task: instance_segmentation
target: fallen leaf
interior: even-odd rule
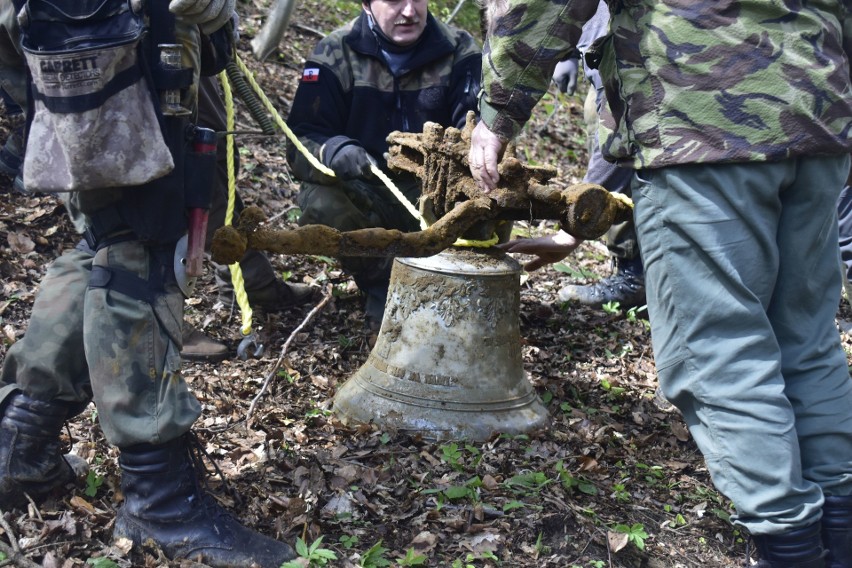
[[[677,439],[682,442],[686,442],[691,438],[688,431],[682,423],[678,421],[671,421],[671,428],[672,432]]]
[[[13,252],[19,254],[26,254],[33,251],[35,248],[35,244],[31,238],[24,232],[10,232],[7,236],[8,243]]]
[[[628,535],[624,533],[609,531],[607,533],[607,539],[609,546],[613,553],[617,552],[621,550],[627,545],[628,541]]]
[[[125,537],[117,537],[113,542],[113,548],[120,552],[124,556],[128,555],[132,549],[133,545],[133,541]]]

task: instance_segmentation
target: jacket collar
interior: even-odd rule
[[[455,47],[448,37],[443,33],[438,23],[431,14],[427,12],[427,22],[423,33],[418,43],[414,46],[412,55],[406,66],[407,70],[416,69],[451,54],[455,51]],[[345,37],[346,43],[355,51],[362,54],[375,57],[384,62],[379,43],[369,26],[366,12],[362,11],[360,15],[355,21],[351,30]]]

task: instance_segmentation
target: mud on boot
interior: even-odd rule
[[[150,539],[159,546],[165,555],[172,560],[190,559],[215,568],[247,568],[251,567],[276,568],[296,556],[292,548],[286,544],[265,536],[244,526],[202,489],[191,452],[190,434],[160,445],[142,444],[121,449],[119,463],[122,473],[121,488],[126,500],[117,515],[113,537],[126,537],[138,546]]]
[[[21,392],[15,392],[8,397],[3,406],[0,422],[0,507],[5,509],[26,504],[26,494],[36,500],[47,495],[55,489],[74,480],[79,472],[85,473],[87,466],[84,460],[76,456],[63,457],[60,433],[68,413],[68,404],[61,402],[46,402],[33,399]]]

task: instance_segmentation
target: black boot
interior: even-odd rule
[[[826,496],[823,508],[823,514],[821,522],[822,530],[822,542],[828,553],[826,561],[826,568],[852,568],[852,496]]]
[[[756,566],[760,568],[825,568],[825,563],[824,559],[825,555],[822,544],[820,523],[814,523],[806,527],[792,530],[782,534],[774,535],[762,535],[752,536],[757,547],[760,560]]]
[[[281,564],[296,557],[293,549],[289,546],[244,527],[200,487],[189,451],[187,435],[161,445],[142,444],[121,449],[119,462],[122,472],[121,487],[126,501],[117,514],[114,536],[128,538],[138,546],[151,538],[170,559],[191,559],[213,567],[246,568],[250,567],[279,568]]]
[[[584,305],[599,308],[608,303],[618,302],[621,309],[625,310],[646,304],[644,269],[640,256],[630,260],[616,259],[616,273],[597,282],[586,286],[568,285],[559,290],[558,295],[559,299],[564,302],[574,301]]]
[[[26,504],[25,494],[36,500],[75,478],[74,470],[63,457],[59,435],[68,413],[68,407],[65,403],[37,401],[20,392],[16,392],[7,399],[0,422],[0,506],[4,509]]]

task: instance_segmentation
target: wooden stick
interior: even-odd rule
[[[246,424],[247,428],[251,427],[251,421],[252,415],[257,404],[260,399],[265,393],[272,380],[276,375],[291,344],[297,334],[304,329],[307,324],[312,320],[315,315],[325,307],[332,298],[333,287],[329,284],[327,286],[322,299],[306,316],[300,324],[292,331],[283,345],[282,350],[277,360],[268,374],[258,394],[254,397],[252,401],[246,417]]]

